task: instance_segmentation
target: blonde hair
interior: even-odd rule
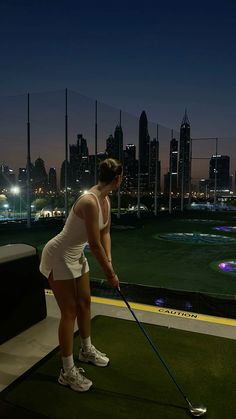
[[[108,158],[100,162],[99,166],[98,175],[99,181],[108,184],[112,182],[115,178],[117,175],[121,175],[123,171],[123,169],[122,164],[117,160],[112,158]]]

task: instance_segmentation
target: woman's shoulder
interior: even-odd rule
[[[81,213],[85,211],[97,210],[97,204],[94,197],[93,197],[92,193],[87,193],[79,197],[74,206],[74,211],[77,215],[81,216]]]

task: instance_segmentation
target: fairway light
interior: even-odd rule
[[[229,261],[221,262],[218,266],[218,268],[226,272],[235,273],[236,273],[236,260],[231,260],[233,261]]]
[[[162,307],[165,305],[165,299],[163,298],[157,298],[154,303],[155,303],[155,305]]]
[[[193,307],[191,303],[190,302],[186,302],[184,305],[184,308],[187,310],[191,310]]]
[[[215,226],[217,227],[213,227],[213,229],[227,232],[236,232],[236,226]]]

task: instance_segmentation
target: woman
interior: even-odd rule
[[[109,192],[118,188],[122,180],[122,165],[116,160],[108,158],[99,164],[99,182],[95,185],[85,194],[79,197],[72,208],[62,231],[47,243],[43,250],[41,259],[40,268],[41,273],[46,276],[57,301],[61,314],[58,333],[62,360],[62,367],[58,380],[60,384],[67,386],[76,391],[87,391],[93,383],[81,373],[85,370],[75,367],[73,355],[73,340],[75,320],[77,321],[80,334],[81,346],[79,353],[79,360],[103,367],[108,365],[109,359],[106,354],[99,351],[91,344],[90,307],[90,300],[89,267],[83,251],[87,241],[91,250],[104,272],[109,283],[114,287],[119,287],[119,280],[112,266],[110,228],[110,204],[108,196]]]

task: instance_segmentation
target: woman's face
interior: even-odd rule
[[[123,176],[123,171],[120,175],[116,175],[116,176],[113,182],[114,182],[114,188],[115,190],[119,188],[122,182]]]

